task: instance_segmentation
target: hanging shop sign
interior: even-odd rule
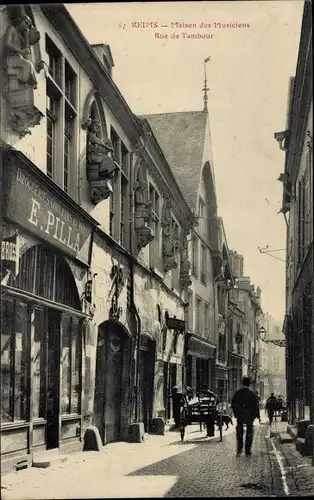
[[[3,239],[1,242],[1,265],[5,270],[9,271],[16,277],[18,273],[19,269],[19,237],[17,231],[14,235]]]
[[[182,331],[186,330],[185,329],[185,321],[173,317],[173,318],[166,316],[165,319],[167,328],[170,329]]]
[[[39,178],[35,177],[26,167],[21,167],[11,162],[7,171],[8,185],[8,197],[7,202],[6,217],[20,225],[47,242],[52,245],[59,248],[63,252],[88,264],[92,230],[92,224],[84,221],[81,215],[66,205],[62,199],[57,198],[53,192],[41,184]]]

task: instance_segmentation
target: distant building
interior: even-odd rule
[[[229,399],[230,401],[233,393],[241,384],[241,380],[243,376],[249,376],[251,380],[253,389],[260,391],[260,340],[259,331],[260,317],[262,313],[261,306],[261,289],[250,284],[250,277],[243,276],[244,268],[244,257],[235,251],[230,251],[230,257],[232,264],[233,274],[235,278],[235,287],[229,291],[229,389]]]
[[[186,354],[186,385],[191,386],[195,394],[204,385],[226,394],[227,371],[226,316],[225,304],[226,296],[225,283],[230,277],[230,265],[222,222],[217,213],[217,207],[210,133],[209,115],[206,109],[202,111],[156,114],[142,117],[146,119],[158,141],[182,192],[195,218],[195,222],[191,232],[188,228],[189,243],[187,248],[191,269],[191,278],[186,267],[181,269],[181,277],[189,285],[186,297],[188,305],[186,316],[187,333]],[[220,382],[220,366],[225,367],[223,379],[225,383]]]

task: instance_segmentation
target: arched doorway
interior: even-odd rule
[[[140,421],[144,423],[144,428],[145,432],[149,432],[151,429],[151,423],[153,415],[154,387],[155,352],[156,345],[154,340],[148,335],[144,333],[141,335],[140,356],[139,379],[140,413]]]
[[[121,422],[123,409],[125,405],[126,371],[129,366],[128,358],[130,343],[130,339],[126,331],[122,325],[116,322],[111,321],[107,321],[98,327],[98,333],[96,359],[95,389],[94,406],[95,424],[99,431],[104,444],[120,440],[123,435]]]

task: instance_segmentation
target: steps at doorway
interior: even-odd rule
[[[68,457],[66,456],[68,455],[61,454],[59,449],[57,447],[56,449],[44,451],[45,452],[39,452],[34,454],[32,463],[32,467],[42,468],[46,468],[54,465],[58,465],[66,461]]]

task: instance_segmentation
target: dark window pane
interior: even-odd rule
[[[26,420],[27,388],[27,370],[28,366],[27,359],[28,357],[27,352],[28,322],[28,309],[26,305],[18,302],[16,302],[15,317],[15,381],[14,404],[14,420]]]
[[[53,295],[54,287],[54,254],[50,250],[38,247],[38,254],[36,274],[36,294],[50,300],[54,299]]]
[[[57,258],[56,265],[56,283],[55,281],[56,290],[55,301],[69,306],[75,309],[81,310],[80,302],[75,281],[67,263],[62,259]]]
[[[33,412],[33,418],[44,417],[46,404],[45,400],[46,386],[46,329],[45,314],[43,309],[35,309],[35,329],[34,333],[33,356],[33,406],[32,404]]]
[[[53,166],[53,164],[51,156],[47,155],[47,173],[48,177],[52,178]]]
[[[47,135],[50,137],[52,137],[53,131],[53,122],[50,117],[47,117]]]
[[[34,246],[25,252],[20,259],[19,268],[19,274],[15,280],[11,274],[7,285],[25,290],[31,293],[34,293],[34,275],[36,267],[36,247]]]
[[[81,347],[82,338],[81,333],[81,322],[78,318],[74,317],[72,319],[72,353],[71,394],[71,413],[80,413],[80,396],[81,362],[81,358],[82,354]]]
[[[7,422],[12,420],[13,413],[12,402],[13,389],[12,370],[13,357],[12,346],[12,338],[14,323],[14,304],[13,300],[2,299],[1,304],[1,422]]]
[[[70,413],[71,382],[71,336],[72,318],[67,316],[63,316],[62,323],[63,327],[62,338],[62,351],[61,355],[62,377],[61,404],[61,414]]]

